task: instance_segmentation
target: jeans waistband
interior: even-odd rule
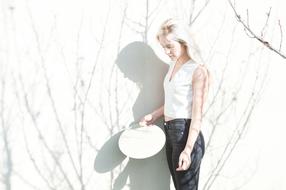
[[[168,121],[164,121],[164,125],[168,125],[178,123],[185,122],[186,123],[191,121],[191,119],[189,118],[175,118],[177,119],[173,119]]]

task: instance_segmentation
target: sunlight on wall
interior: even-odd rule
[[[164,149],[154,157],[143,160],[128,159],[120,151],[117,144],[120,133],[134,122],[138,122],[141,117],[163,104],[162,80],[168,68],[168,59],[156,40],[156,33],[162,21],[170,17],[177,17],[189,21],[191,10],[196,14],[204,7],[204,1],[200,1],[192,8],[192,1],[130,1],[97,1],[89,0],[49,1],[37,0],[17,1],[3,0],[0,4],[0,72],[1,82],[0,86],[1,114],[0,145],[3,155],[0,160],[0,189],[13,190],[47,189],[150,190],[174,190],[167,166]],[[249,37],[235,17],[234,13],[227,1],[210,1],[192,26],[194,37],[199,45],[205,62],[212,74],[213,79],[202,130],[209,145],[202,163],[199,189],[207,190],[240,189],[282,190],[286,188],[285,165],[286,154],[283,146],[286,142],[284,135],[286,133],[285,124],[286,91],[284,87],[286,64],[285,60],[254,39]],[[244,1],[236,1],[236,9],[245,21],[247,17],[247,8],[249,15],[249,24],[259,36],[266,22],[266,14],[272,6],[271,15],[264,31],[265,39],[279,49],[281,34],[277,20],[280,20],[283,35],[286,27],[285,3],[281,0],[271,1]],[[285,52],[285,38],[281,46],[281,52]],[[162,126],[162,118],[157,124]]]

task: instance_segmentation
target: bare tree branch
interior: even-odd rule
[[[258,84],[259,80],[259,76],[262,76],[258,71],[256,74],[255,81],[252,88],[252,92],[250,93],[250,97],[247,102],[243,112],[241,113],[240,118],[234,130],[233,131],[232,135],[229,139],[216,165],[205,183],[203,188],[204,190],[211,189],[212,186],[216,179],[221,173],[221,172],[230,158],[235,149],[235,148],[242,137],[242,135],[246,133],[247,127],[252,114],[255,107],[259,99],[259,95],[261,94],[267,75],[266,73],[264,74],[262,79],[260,80],[260,84]],[[236,102],[236,100],[237,94],[241,91],[242,83],[244,82],[241,82],[239,86],[236,90],[234,97]]]
[[[209,0],[205,0],[205,4],[204,5],[198,12],[194,17],[192,12],[189,19],[189,26],[193,25],[194,23],[197,19],[202,13],[205,9],[209,3],[211,1]],[[192,0],[192,6],[195,7],[195,1],[197,0]],[[191,11],[194,11],[194,9],[193,7]]]
[[[28,185],[29,187],[35,190],[43,190],[41,189],[38,187],[37,187],[26,179],[23,175],[16,171],[15,170],[15,174],[20,180],[24,182],[24,184]]]
[[[261,38],[265,37],[264,36],[265,29],[268,27],[269,17],[270,19],[271,9],[272,9],[270,6],[269,12],[265,15],[267,15],[267,18],[264,26],[261,32]]]
[[[2,135],[4,146],[4,156],[3,154],[4,162],[4,167],[2,171],[3,178],[3,182],[6,190],[10,190],[12,189],[11,176],[12,178],[13,167],[12,154],[9,141],[9,127],[6,121],[5,120],[5,111],[6,113],[5,106],[5,89],[6,84],[5,79],[5,74],[1,76],[0,90],[1,94],[0,95],[0,115],[1,119]]]
[[[31,108],[28,99],[26,92],[25,92],[23,83],[22,78],[23,77],[19,76],[19,81],[21,85],[21,93],[24,94],[24,101],[26,109],[32,120],[34,126],[38,134],[38,137],[40,141],[41,141],[51,157],[52,157],[55,162],[56,163],[71,189],[73,189],[72,185],[70,181],[67,176],[67,175],[58,159],[54,153],[48,145],[44,136],[40,130],[38,126],[38,123],[36,117]],[[32,163],[37,172],[48,186],[50,189],[55,190],[55,188],[50,185],[50,183],[46,177],[45,178],[41,171],[41,170],[33,157],[28,145],[27,140],[25,133],[24,133],[26,149],[27,149],[27,152]]]
[[[243,21],[241,17],[237,12],[234,6],[231,1],[232,0],[228,0],[229,3],[232,9],[233,10],[238,21],[239,22],[244,26],[244,29],[248,31],[251,35],[251,36],[257,40],[269,49],[273,51],[280,56],[285,59],[286,59],[286,55],[282,53],[278,48],[278,50],[272,46],[269,42],[265,40],[261,37],[260,37],[253,32],[251,28],[250,29],[248,25],[247,27],[247,24]],[[282,43],[282,41],[279,42]]]
[[[279,19],[278,22],[278,23],[280,31],[280,37],[281,35],[280,40],[279,51],[281,51],[283,39],[283,34],[282,27]]]

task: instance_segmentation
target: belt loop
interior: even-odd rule
[[[169,128],[167,123],[168,122],[164,121],[164,125],[165,129],[168,129]]]

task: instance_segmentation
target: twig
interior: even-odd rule
[[[280,37],[281,35],[280,40],[279,51],[281,51],[283,39],[283,34],[282,27],[280,21],[281,20],[278,20],[278,24],[280,29]]]
[[[280,56],[285,59],[286,59],[286,55],[285,55],[281,52],[275,48],[267,41],[255,34],[247,25],[241,18],[241,17],[237,12],[234,6],[231,2],[230,0],[228,0],[228,1],[234,12],[236,16],[238,21],[244,26],[244,29],[248,31],[252,36],[252,38],[255,38],[257,40],[269,49],[273,51]]]
[[[193,15],[190,16],[189,26],[191,26],[193,23],[194,25],[194,23],[204,10],[207,6],[209,4],[210,0],[206,0],[205,4],[204,5],[195,16],[193,20],[192,17]],[[191,1],[194,3],[195,3],[195,1]]]
[[[268,24],[269,19],[271,11],[271,6],[269,10],[270,11],[266,14],[267,16],[267,18],[264,26],[261,32],[261,38],[263,38],[264,34],[264,30],[265,30]]]

